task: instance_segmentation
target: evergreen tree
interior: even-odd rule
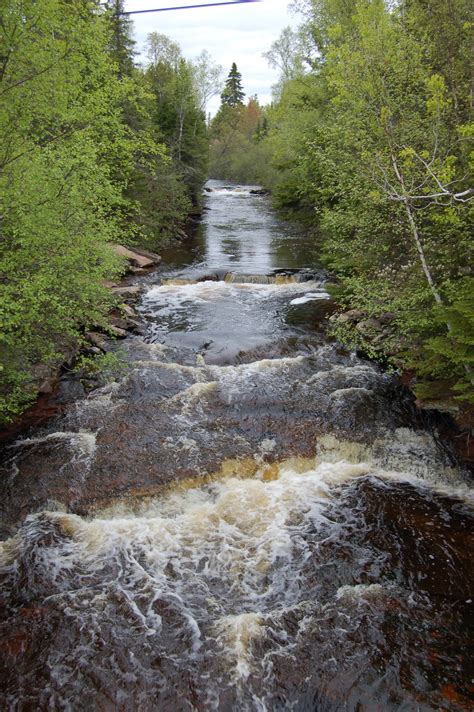
[[[227,106],[233,108],[240,106],[243,106],[243,100],[245,96],[242,86],[242,77],[239,71],[238,71],[236,63],[234,62],[227,78],[224,89],[221,95],[221,101],[223,106]]]
[[[132,21],[128,15],[123,15],[124,9],[124,0],[108,0],[107,5],[108,13],[111,25],[111,30],[109,44],[109,49],[112,56],[117,65],[119,77],[128,76],[132,73],[134,66],[133,58],[135,42],[132,37]]]

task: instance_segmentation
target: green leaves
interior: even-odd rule
[[[343,292],[337,297],[343,306],[357,307],[376,319],[394,313],[396,327],[379,338],[376,351],[392,354],[397,366],[414,368],[423,378],[443,378],[459,395],[472,391],[472,381],[466,374],[471,367],[474,336],[467,314],[472,305],[465,283],[472,260],[472,212],[468,204],[472,164],[469,100],[469,43],[466,32],[466,20],[473,15],[466,0],[456,0],[448,6],[440,0],[427,4],[419,0],[399,3],[393,8],[380,0],[341,3],[337,0],[313,0],[305,4],[306,23],[301,32],[312,39],[321,59],[305,74],[284,84],[278,106],[271,113],[273,129],[268,140],[278,172],[273,189],[278,203],[306,210],[310,205],[316,239],[323,237],[323,261],[339,275]],[[373,353],[373,339],[339,328],[339,336]]]
[[[114,206],[124,206],[122,193],[131,149],[121,117],[120,100],[123,92],[108,58],[106,23],[93,4],[46,0],[40,4],[30,0],[19,3],[11,2],[1,17],[3,28],[1,53],[8,57],[1,76],[0,143],[4,150],[0,154],[1,235],[0,266],[1,337],[0,342],[0,419],[9,419],[24,406],[36,391],[36,365],[60,363],[78,340],[84,327],[103,322],[112,300],[101,282],[118,274],[120,265],[106,245],[109,240],[119,240],[123,231],[119,210],[114,214]]]
[[[157,248],[182,224],[201,187],[208,158],[205,122],[192,81],[192,68],[179,56],[174,67],[153,67],[145,72],[133,66],[133,41],[127,19],[113,13],[122,6],[122,0],[111,0],[105,12],[93,0],[8,0],[0,12],[0,229],[0,421],[13,417],[32,398],[38,385],[38,366],[57,366],[80,343],[85,327],[105,325],[112,298],[102,283],[119,275],[121,264],[108,247],[108,242],[141,242]]]

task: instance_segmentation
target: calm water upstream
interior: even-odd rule
[[[163,268],[147,278],[139,309],[148,323],[146,337],[130,337],[121,344],[128,366],[117,380],[70,405],[65,414],[7,447],[0,481],[5,540],[0,545],[2,585],[2,709],[20,711],[52,710],[130,712],[221,710],[225,712],[304,711],[471,710],[473,697],[472,610],[474,597],[472,492],[468,479],[432,433],[417,426],[411,400],[393,378],[329,341],[318,326],[332,306],[310,242],[272,214],[267,198],[211,182],[204,223],[193,244],[167,251]]]

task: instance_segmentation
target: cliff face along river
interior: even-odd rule
[[[471,710],[473,659],[469,652],[474,592],[472,562],[472,491],[467,477],[432,433],[418,426],[411,399],[386,373],[327,340],[318,325],[331,308],[323,271],[316,269],[311,244],[272,214],[266,198],[212,182],[202,232],[190,246],[169,251],[165,266],[147,279],[140,307],[148,326],[146,337],[129,337],[122,346],[128,366],[115,381],[70,405],[65,414],[6,448],[1,485],[5,536],[0,548],[2,584],[2,709],[143,712],[178,710],[268,711]]]

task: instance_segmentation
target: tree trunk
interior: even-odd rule
[[[402,190],[403,201],[411,231],[420,259],[423,271],[435,301],[440,305],[444,304],[442,298],[436,286],[429,266],[425,254],[411,206],[409,202],[409,197],[406,191],[403,175],[399,169],[396,158],[392,152],[391,156],[393,168]]]

